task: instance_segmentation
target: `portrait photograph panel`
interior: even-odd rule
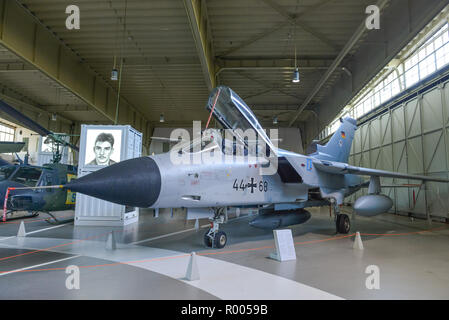
[[[86,140],[85,161],[84,165],[89,166],[108,166],[115,163],[120,162],[122,139],[122,130],[118,129],[87,129]]]

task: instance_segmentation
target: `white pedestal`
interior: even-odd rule
[[[129,126],[93,125],[81,125],[81,132],[78,173],[78,177],[82,177],[95,171],[100,170],[105,167],[93,164],[92,157],[95,140],[99,134],[108,134],[114,137],[113,153],[110,159],[117,162],[142,156],[141,155],[142,134]],[[77,193],[76,197],[75,214],[75,226],[110,226],[114,227],[121,226],[125,226],[137,222],[139,218],[139,208],[132,208],[102,200],[82,194]]]
[[[277,260],[281,262],[286,261],[296,260],[296,253],[293,240],[292,234],[290,229],[285,229],[281,230],[273,230],[276,248],[276,252],[270,254],[270,258]]]

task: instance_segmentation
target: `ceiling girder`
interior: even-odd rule
[[[104,77],[91,68],[76,52],[65,43],[27,8],[17,1],[0,0],[0,44],[65,88],[71,92],[110,121],[114,121],[117,96],[116,90],[107,83]],[[149,120],[125,99],[121,97],[119,123],[130,124],[140,131],[145,130],[145,123]],[[134,113],[145,120],[142,127],[141,121],[134,123],[132,115]]]
[[[216,85],[215,74],[215,66],[213,48],[212,39],[211,39],[206,6],[204,0],[183,0],[192,33],[201,65],[207,87],[210,92]]]
[[[233,47],[226,51],[220,54],[219,53],[219,57],[224,57],[229,55],[248,46],[261,39],[262,39],[275,32],[292,23],[292,20],[286,20],[261,33],[254,36],[241,43],[240,45]],[[335,0],[323,0],[314,5],[310,7],[306,10],[296,16],[293,21],[296,23],[298,21],[306,14],[321,7],[329,2],[333,1]]]
[[[362,22],[348,41],[342,49],[332,64],[325,73],[310,93],[305,100],[300,106],[295,114],[289,123],[289,128],[293,125],[300,114],[308,105],[330,77],[339,66],[342,61],[346,55],[350,52],[353,47],[361,38],[367,30],[364,19]],[[389,0],[379,0],[376,5],[380,11],[388,4]]]

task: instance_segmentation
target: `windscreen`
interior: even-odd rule
[[[255,116],[251,110],[241,98],[231,89],[225,86],[220,86],[212,90],[206,108],[210,113],[213,109],[213,116],[224,128],[233,130],[238,129],[245,131],[248,129],[254,129],[258,137],[263,140],[271,151],[275,152],[275,148]],[[240,136],[236,133],[234,134],[240,139],[238,140],[243,141],[244,137]]]
[[[22,167],[12,176],[11,180],[25,185],[29,187],[35,187],[41,175],[42,171],[42,170],[38,168],[28,167]]]

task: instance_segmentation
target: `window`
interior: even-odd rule
[[[420,77],[421,79],[426,77],[435,71],[436,68],[435,63],[435,56],[433,55],[429,55],[428,57],[424,59],[419,63],[420,73]]]
[[[401,88],[398,78],[396,78],[392,81],[391,86],[391,90],[392,96],[394,96],[401,92]]]
[[[407,88],[408,88],[415,84],[419,81],[419,70],[417,65],[416,65],[405,73],[405,79]]]
[[[381,91],[381,103],[382,103],[390,99],[391,97],[391,84],[386,84],[388,85],[384,85],[380,91]]]
[[[24,141],[25,145],[21,151],[24,152],[28,152],[29,143],[29,139],[30,138],[26,137],[24,138],[23,139],[23,143]]]
[[[354,114],[356,118],[359,118],[363,113],[363,105],[361,104],[357,104],[354,109],[355,110],[355,114]]]
[[[443,46],[439,48],[436,52],[436,60],[437,68],[439,69],[443,67],[447,64],[449,63],[449,43],[448,43]]]
[[[11,180],[25,185],[31,187],[35,187],[41,175],[41,169],[35,168],[26,167],[22,167],[12,176]]]
[[[366,99],[363,104],[364,104],[364,112],[366,113],[372,110],[373,106],[372,105],[372,101],[371,97],[370,97]]]
[[[1,123],[0,124],[0,141],[6,141],[13,142],[14,140],[14,128],[8,125]]]
[[[340,114],[337,118],[344,116],[351,116],[357,119],[363,116],[382,104],[388,101],[406,89],[410,88],[439,70],[449,65],[449,26],[446,22],[440,29],[433,34],[418,48],[407,57],[403,62],[398,64],[392,71],[392,67],[386,67],[366,86],[360,92],[350,103],[353,107],[348,110],[345,115]],[[322,131],[324,137],[334,132],[336,122],[335,120]],[[356,102],[364,96],[363,101]]]
[[[381,101],[380,89],[379,91],[375,91],[375,93],[373,95],[374,102],[374,106],[376,106],[380,105]]]

